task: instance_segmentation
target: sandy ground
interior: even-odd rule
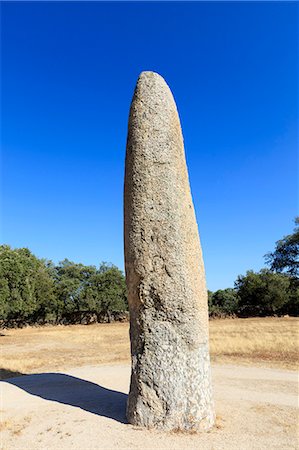
[[[236,449],[240,450],[247,449],[299,449],[297,405],[298,381],[296,372],[266,368],[225,365],[213,365],[213,378],[217,419],[215,428],[210,433],[194,434],[174,433],[140,429],[127,424],[125,418],[125,406],[129,384],[130,369],[128,365],[115,365],[113,366],[88,366],[73,369],[63,373],[44,373],[12,378],[1,382],[1,445],[3,450],[18,449],[42,450],[75,449],[103,449],[107,450],[120,449],[181,449]]]

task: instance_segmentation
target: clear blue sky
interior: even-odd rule
[[[2,4],[2,237],[2,241],[14,247],[28,246],[37,256],[59,261],[66,257],[76,262],[98,265],[100,261],[109,261],[123,268],[123,245],[122,204],[125,150],[128,113],[135,83],[141,70],[152,70],[161,74],[171,87],[178,106],[182,124],[191,184],[203,248],[209,289],[232,287],[236,277],[250,269],[259,270],[264,264],[263,255],[274,247],[274,242],[293,229],[293,219],[297,213],[297,148],[298,92],[297,77],[298,3],[277,2],[185,3],[113,3],[9,2]]]

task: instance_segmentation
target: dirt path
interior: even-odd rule
[[[129,382],[129,365],[115,365],[113,366],[81,367],[62,373],[46,373],[13,378],[1,382],[1,407],[2,449],[7,450],[20,449],[24,450],[101,449],[109,450],[118,449],[158,449],[180,450],[185,449],[208,449],[212,450],[229,449],[247,450],[298,449],[297,406],[298,384],[297,374],[290,371],[251,367],[213,365],[213,379],[217,417],[216,427],[210,433],[196,434],[170,433],[142,430],[125,423],[124,411]]]

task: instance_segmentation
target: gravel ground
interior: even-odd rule
[[[212,450],[228,449],[249,450],[298,449],[298,378],[296,372],[266,368],[225,365],[214,365],[212,371],[217,418],[215,428],[208,433],[194,434],[162,432],[137,428],[127,424],[124,415],[129,382],[130,370],[128,365],[113,365],[109,366],[86,366],[58,373],[44,373],[11,378],[1,383],[1,449],[6,450],[20,449],[24,450],[97,449],[111,450],[116,449],[162,449],[180,450],[185,449],[208,449]]]

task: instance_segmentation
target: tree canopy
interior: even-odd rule
[[[67,319],[71,321],[81,313],[92,313],[99,317],[106,317],[109,321],[114,313],[127,310],[127,303],[125,281],[124,275],[116,266],[105,263],[100,264],[98,269],[94,266],[87,266],[70,261],[66,259],[62,261],[56,266],[50,261],[39,259],[26,248],[13,249],[7,245],[1,245],[0,250],[0,320],[8,322],[13,321],[32,323],[41,323],[49,321],[59,322]]]
[[[128,309],[126,287],[124,274],[116,266],[103,262],[99,266],[85,265],[65,259],[56,265],[51,261],[37,258],[28,248],[13,249],[7,245],[1,245],[0,250],[0,325],[47,323],[88,323],[94,321],[110,321],[115,317],[121,317]],[[244,275],[239,275],[233,288],[221,289],[214,292],[208,291],[209,314],[214,317],[233,316],[243,317],[287,314],[299,315],[299,281],[298,277],[299,231],[299,218],[296,218],[294,232],[276,242],[275,250],[265,256],[269,268],[255,272],[250,270]]]
[[[270,271],[281,272],[285,272],[291,276],[298,277],[299,273],[299,217],[295,217],[295,227],[293,233],[284,237],[276,242],[275,251],[265,254],[266,262],[270,267]]]
[[[264,316],[282,313],[286,312],[286,306],[289,302],[291,293],[290,288],[290,281],[288,276],[281,274],[273,273],[267,269],[263,269],[258,273],[252,271],[248,271],[245,276],[240,275],[235,282],[235,287],[238,293],[238,315],[245,317],[252,316]]]

